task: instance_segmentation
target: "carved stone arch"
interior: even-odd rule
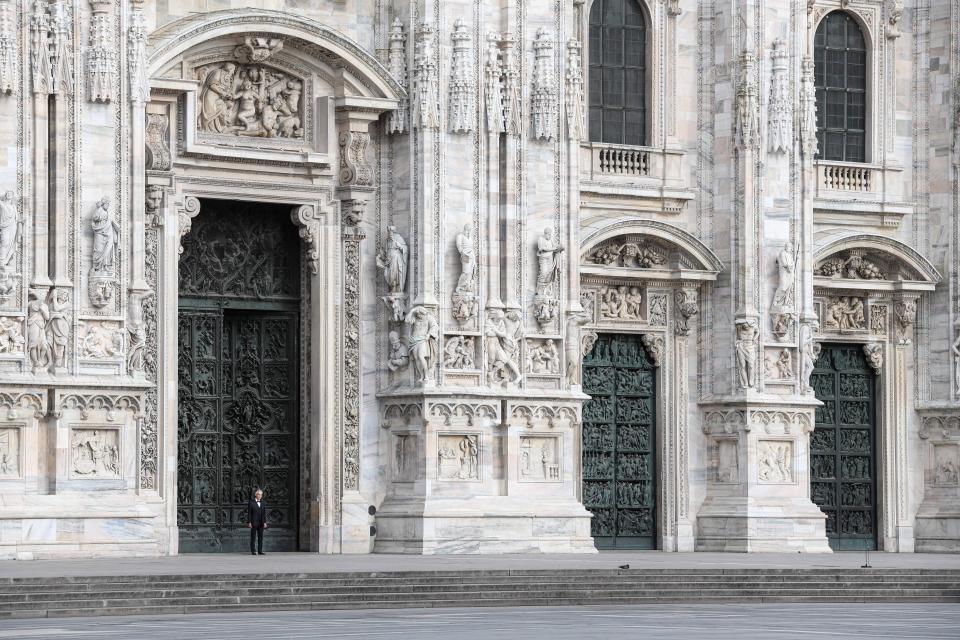
[[[706,245],[689,233],[675,226],[652,220],[622,222],[610,225],[587,236],[581,243],[581,273],[600,275],[615,275],[669,279],[715,280],[718,273],[723,270],[723,263]]]
[[[248,33],[255,36],[287,38],[304,45],[342,70],[342,83],[337,86],[337,97],[353,96],[385,99],[395,102],[405,95],[404,89],[376,59],[350,38],[314,20],[291,13],[251,8],[197,13],[167,24],[150,34],[150,45],[148,49],[148,77],[152,78],[158,75],[169,62],[201,43],[223,37],[234,37],[238,34]]]
[[[931,262],[913,248],[895,239],[873,234],[856,234],[839,237],[832,237],[821,243],[814,251],[814,271],[816,284],[822,284],[826,281],[859,281],[848,283],[858,288],[877,288],[885,285],[888,289],[893,282],[899,290],[932,290],[943,278]]]

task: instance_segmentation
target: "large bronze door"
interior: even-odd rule
[[[811,498],[827,516],[826,528],[829,542],[834,550],[876,549],[876,411],[874,395],[874,373],[867,363],[861,345],[824,345],[811,378],[816,397],[824,404],[816,409],[816,426],[810,441]]]
[[[269,527],[263,546],[269,551],[295,551],[298,547],[298,512],[300,404],[298,376],[299,248],[295,231],[282,210],[275,212],[269,206],[205,201],[189,235],[184,239],[184,253],[180,265],[178,376],[178,481],[177,485],[179,544],[180,552],[232,552],[248,550],[247,504],[256,487],[264,489]]]
[[[583,390],[592,397],[583,406],[582,462],[583,478],[582,495],[584,506],[593,513],[591,529],[597,549],[656,549],[656,520],[655,399],[656,391],[655,368],[638,336],[625,334],[601,334],[591,352],[583,360]]]

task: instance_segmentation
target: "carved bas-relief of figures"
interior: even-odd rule
[[[427,383],[432,381],[438,355],[439,327],[436,319],[425,307],[417,306],[410,311],[405,320],[409,326],[408,349],[410,358],[413,364],[415,380],[420,383]]]
[[[761,482],[778,483],[793,483],[793,446],[791,442],[783,441],[768,441],[760,440],[758,444],[758,477]]]
[[[444,349],[444,366],[449,369],[475,369],[474,356],[475,352],[474,343],[474,338],[466,336],[453,336],[447,340]]]
[[[21,318],[5,317],[0,317],[0,355],[20,355],[24,353],[24,346],[25,340],[22,334]]]
[[[559,374],[559,352],[554,339],[547,339],[542,341],[532,340],[527,340],[527,367],[529,372],[543,374]]]
[[[755,319],[741,319],[736,321],[736,328],[737,336],[735,348],[738,381],[741,388],[745,389],[754,388],[756,375],[757,346],[756,344],[758,335],[757,323]]]
[[[438,439],[438,478],[444,480],[479,480],[479,452],[478,435],[441,435]]]
[[[5,428],[0,430],[0,478],[15,478],[20,477],[21,430],[18,428]]]
[[[46,328],[50,315],[49,307],[45,301],[46,290],[37,288],[30,290],[29,295],[27,322],[27,346],[29,359],[32,366],[32,370],[34,374],[40,373],[47,370],[51,362],[51,348]]]
[[[768,356],[766,360],[766,377],[772,380],[784,381],[793,379],[793,357],[791,352],[788,348],[784,348]]]
[[[73,475],[88,478],[121,478],[119,439],[119,432],[115,429],[73,429],[71,443],[71,451],[72,471]]]
[[[395,372],[405,369],[409,364],[409,352],[408,348],[400,339],[399,334],[395,331],[390,331],[388,336],[389,348],[389,352],[387,366],[389,370]]]
[[[519,312],[511,311],[506,314],[500,309],[490,309],[485,331],[488,381],[491,384],[500,384],[505,386],[509,383],[520,383],[522,375],[516,360],[519,350],[519,338],[521,319]]]
[[[98,202],[90,220],[90,225],[93,237],[91,265],[88,276],[88,292],[90,303],[97,308],[102,308],[108,305],[113,298],[115,283],[115,262],[119,241],[120,227],[110,214],[110,199],[105,197]]]
[[[519,474],[522,480],[541,481],[555,481],[560,480],[559,438],[554,437],[520,436],[520,445]]]
[[[227,62],[201,67],[197,71],[201,84],[198,100],[198,129],[203,132],[253,137],[280,138],[302,138],[304,134],[302,105],[303,81],[279,70],[256,62],[251,64]],[[257,60],[266,46],[258,47],[255,41],[263,39],[249,38],[250,44],[240,47],[236,50],[251,60]]]
[[[6,301],[15,294],[16,285],[15,272],[16,268],[15,257],[19,243],[22,230],[22,221],[16,210],[13,191],[7,191],[0,199],[0,302]]]
[[[642,294],[639,287],[622,285],[615,287],[606,287],[600,290],[600,318],[607,319],[639,320],[641,316],[642,304]]]
[[[866,329],[864,302],[860,297],[843,296],[828,299],[825,303],[824,320],[824,328],[830,330],[862,330]]]
[[[117,358],[123,351],[123,337],[118,325],[108,321],[81,321],[78,327],[78,354],[80,358],[99,359]]]
[[[934,459],[933,464],[933,486],[957,486],[960,482],[960,467],[958,467],[958,446],[952,445],[938,445],[933,448]]]
[[[452,314],[455,320],[462,324],[474,316],[476,305],[475,284],[474,280],[476,269],[476,256],[469,223],[465,224],[461,232],[457,234],[455,241],[456,247],[460,258],[461,272],[452,296]]]
[[[388,228],[386,237],[380,251],[376,257],[376,264],[382,271],[388,294],[382,298],[383,302],[391,311],[393,320],[399,322],[404,318],[406,297],[404,292],[406,282],[408,258],[408,248],[406,242],[393,226]]]

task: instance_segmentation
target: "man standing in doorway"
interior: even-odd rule
[[[250,549],[252,555],[264,555],[263,548],[263,537],[264,531],[268,526],[266,519],[266,506],[262,499],[263,495],[263,491],[258,488],[255,492],[253,498],[249,501],[248,508],[248,512],[247,527],[251,529],[250,540]]]

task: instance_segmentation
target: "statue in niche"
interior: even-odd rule
[[[472,337],[460,336],[453,336],[447,342],[444,349],[445,354],[444,361],[444,367],[451,369],[474,369],[474,340]]]
[[[430,379],[437,360],[438,354],[439,326],[436,319],[425,307],[415,306],[408,314],[405,321],[410,327],[408,342],[409,354],[413,363],[416,382],[426,382]]]
[[[50,349],[55,373],[61,373],[66,371],[66,362],[67,342],[69,337],[70,323],[67,313],[69,309],[69,292],[65,289],[56,289],[50,293],[49,317],[46,329],[49,347]]]
[[[45,301],[45,291],[40,289],[31,289],[29,293],[27,324],[27,346],[29,358],[31,362],[33,373],[40,373],[49,367],[51,359],[51,349],[46,330],[46,326],[50,316],[49,308]]]
[[[21,229],[21,220],[17,214],[12,191],[7,191],[0,199],[0,270],[10,266],[14,257]]]
[[[538,272],[536,283],[536,294],[541,295],[547,295],[552,284],[558,280],[560,271],[560,255],[564,249],[554,240],[552,228],[544,228],[543,234],[537,239],[537,250]]]
[[[408,249],[405,240],[397,232],[396,227],[390,226],[387,231],[387,236],[383,246],[376,259],[377,266],[381,269],[390,294],[399,294],[404,292],[407,270]]]
[[[458,280],[455,291],[461,293],[472,292],[474,284],[473,280],[476,267],[476,259],[474,247],[470,232],[470,224],[465,224],[462,231],[456,237],[456,247],[460,255],[461,269],[461,273]]]
[[[815,321],[810,321],[802,324],[800,328],[801,373],[801,379],[802,389],[804,393],[810,393],[813,391],[810,381],[821,347],[814,340],[814,335],[819,329],[819,324]]]
[[[395,372],[406,368],[409,364],[409,352],[407,346],[400,340],[399,335],[396,331],[390,331],[388,336],[390,353],[389,351],[387,366],[389,370]]]
[[[519,334],[521,322],[520,314],[516,311],[511,311],[506,315],[501,309],[491,309],[489,315],[485,332],[488,373],[488,379],[491,384],[497,384],[518,383],[523,378],[516,361],[519,348]]]
[[[109,214],[110,198],[104,197],[97,204],[91,218],[91,227],[93,234],[93,251],[91,275],[113,275],[113,271],[120,230],[118,223]]]
[[[756,361],[757,357],[756,350],[756,342],[758,334],[757,323],[752,319],[741,319],[736,322],[737,338],[735,346],[738,379],[741,387],[747,389],[754,387]]]
[[[798,255],[791,240],[787,242],[777,256],[778,276],[778,285],[774,293],[772,307],[777,308],[792,308],[794,301],[794,294],[795,272]]]

